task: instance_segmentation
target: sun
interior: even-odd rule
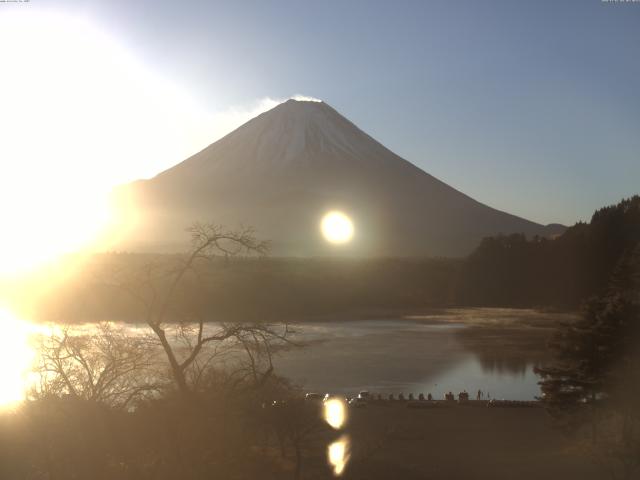
[[[321,232],[327,241],[333,244],[346,244],[352,240],[354,233],[354,226],[350,218],[342,212],[338,211],[330,211],[323,216],[321,223]]]

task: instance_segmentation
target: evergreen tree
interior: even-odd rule
[[[554,353],[554,362],[550,365],[535,369],[542,379],[540,383],[545,405],[558,424],[585,439],[593,454],[605,459],[613,478],[633,478],[640,465],[640,241],[634,248],[626,251],[615,268],[609,286],[604,294],[585,302],[580,320],[573,323],[563,324],[554,336],[550,345]]]
[[[574,309],[585,299],[595,295],[602,295],[606,292],[608,283],[624,252],[631,252],[640,239],[640,196],[636,195],[617,204],[597,210],[589,223],[577,223],[555,239],[532,238],[528,240],[523,234],[501,235],[484,239],[478,247],[463,263],[458,288],[458,301],[463,304],[493,306],[556,306]]]

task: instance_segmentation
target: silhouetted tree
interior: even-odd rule
[[[464,262],[460,271],[457,292],[457,301],[463,304],[497,306],[554,306],[576,308],[587,298],[604,293],[615,268],[624,253],[631,250],[640,240],[640,196],[634,196],[617,204],[597,210],[589,223],[578,223],[553,240],[537,237],[529,239],[520,234],[485,238],[477,248]]]
[[[263,255],[267,250],[267,244],[255,238],[251,229],[231,231],[216,225],[196,223],[189,229],[192,241],[191,249],[185,256],[173,256],[168,259],[152,261],[126,270],[124,278],[111,283],[135,299],[143,308],[144,321],[155,335],[167,359],[175,387],[183,394],[189,394],[197,384],[203,372],[220,353],[220,349],[230,352],[236,347],[241,349],[248,357],[254,379],[267,376],[272,372],[271,353],[276,343],[287,342],[290,330],[286,324],[276,325],[260,322],[220,322],[206,302],[210,290],[216,288],[207,277],[212,260],[216,257],[228,258],[240,255]],[[243,369],[239,360],[236,364],[239,371]]]
[[[37,363],[34,370],[38,377],[30,394],[31,398],[63,397],[67,396],[80,400],[84,400],[118,408],[126,409],[141,398],[158,391],[161,385],[158,375],[153,347],[145,336],[132,335],[108,323],[101,323],[92,332],[72,331],[67,327],[39,337]]]
[[[299,395],[291,396],[284,401],[280,401],[264,407],[264,419],[275,434],[278,440],[282,457],[286,455],[286,447],[290,445],[294,455],[294,464],[293,479],[297,480],[301,478],[304,456],[304,449],[316,434],[329,430],[321,415],[321,404],[313,401],[306,401]]]
[[[564,428],[579,433],[588,428],[588,443],[594,455],[598,455],[609,467],[613,478],[633,478],[640,464],[640,241],[635,248],[626,251],[616,266],[608,288],[604,294],[585,302],[581,319],[577,322],[561,325],[550,345],[555,355],[554,364],[535,369],[542,378],[540,383],[544,402],[549,412]]]

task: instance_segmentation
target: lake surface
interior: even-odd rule
[[[471,333],[474,327],[459,323],[432,324],[406,319],[335,322],[303,324],[296,326],[298,339],[309,342],[304,348],[283,353],[274,361],[277,372],[309,391],[351,394],[364,390],[387,395],[430,393],[436,398],[441,398],[447,390],[456,393],[466,389],[474,398],[478,389],[489,394],[491,398],[525,400],[532,400],[540,393],[533,367],[545,360],[544,335],[508,331],[501,335],[492,330],[489,340],[482,329]],[[514,334],[520,336],[515,342],[521,347],[514,350]]]
[[[526,310],[496,309],[451,309],[432,314],[408,317],[322,322],[306,322],[295,326],[294,339],[306,345],[300,348],[294,347],[280,352],[274,359],[275,371],[308,391],[354,394],[361,390],[388,395],[430,393],[436,398],[441,398],[447,390],[456,393],[466,389],[474,399],[478,389],[497,399],[532,400],[539,394],[538,380],[533,371],[534,366],[547,360],[546,341],[557,318],[552,315]],[[24,383],[29,376],[30,366],[38,355],[28,337],[43,333],[46,328],[16,319],[5,311],[0,315],[5,335],[0,340],[0,404],[7,404],[20,399],[24,394]],[[145,325],[115,323],[129,335],[141,335],[149,331]],[[72,328],[89,335],[97,326],[90,324]]]

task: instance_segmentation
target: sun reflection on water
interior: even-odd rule
[[[332,466],[334,475],[339,476],[343,473],[350,458],[350,440],[348,436],[344,435],[329,445],[327,451],[328,462]]]
[[[337,440],[328,445],[327,452],[327,460],[332,469],[335,476],[340,476],[343,472],[350,457],[350,440],[348,435],[343,435]],[[329,398],[324,402],[323,411],[324,419],[334,429],[339,430],[344,427],[347,419],[347,405],[343,398]]]
[[[347,417],[347,409],[344,400],[337,398],[332,398],[324,401],[324,416],[325,420],[330,426],[336,430],[342,428],[346,421]]]

